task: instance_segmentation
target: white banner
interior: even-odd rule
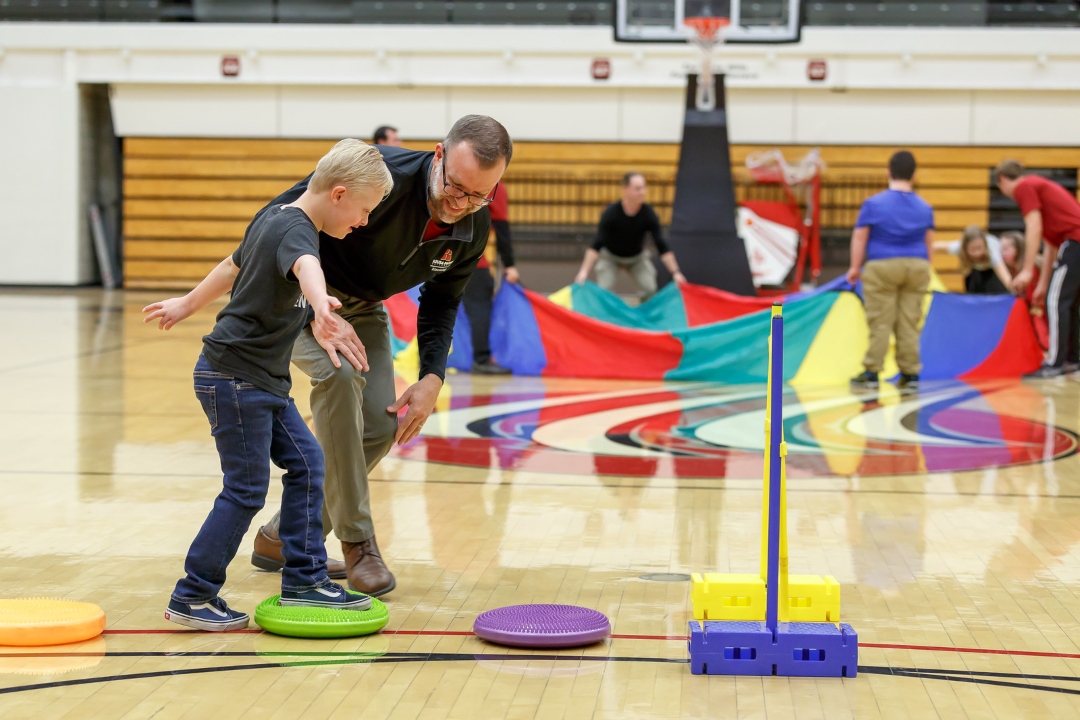
[[[765,219],[747,208],[740,206],[737,213],[737,228],[739,236],[743,239],[755,286],[770,285],[782,285],[797,260],[800,236],[796,230],[788,226]]]

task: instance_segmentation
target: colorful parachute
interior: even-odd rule
[[[645,304],[635,308],[591,283],[571,286],[548,297],[505,282],[494,300],[491,340],[495,360],[519,374],[564,377],[585,377],[750,383],[765,381],[770,298],[744,297],[701,286],[669,284]],[[935,292],[927,294],[921,343],[923,379],[975,379],[1016,377],[1039,367],[1042,356],[1024,300],[1009,296],[980,296]],[[841,279],[815,290],[784,297],[785,335],[784,379],[797,386],[842,384],[861,371],[868,342],[864,309],[858,291]],[[396,359],[402,367],[416,367],[416,291],[392,297],[385,303],[391,322]],[[472,352],[468,319],[460,309],[448,366],[466,370],[470,365]],[[891,352],[885,368],[886,376],[897,372]]]

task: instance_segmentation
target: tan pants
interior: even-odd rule
[[[387,316],[381,303],[362,301],[329,287],[328,291],[343,303],[339,314],[353,326],[367,353],[370,372],[357,371],[340,354],[341,368],[335,368],[326,352],[315,339],[310,328],[305,328],[294,345],[291,362],[311,378],[310,402],[316,438],[324,451],[326,466],[324,488],[323,524],[324,536],[333,531],[341,541],[360,543],[374,536],[367,475],[391,449],[398,426],[397,417],[385,411],[396,399],[393,361]],[[280,517],[278,512],[269,523],[275,530],[279,527]]]
[[[595,266],[597,284],[602,288],[609,291],[614,291],[618,268],[626,269],[632,276],[638,288],[640,300],[644,302],[657,292],[657,273],[650,254],[646,249],[634,256],[624,258],[615,255],[605,248],[599,250],[599,257]]]
[[[866,262],[862,274],[864,301],[869,331],[869,348],[863,364],[868,371],[881,373],[891,334],[896,333],[896,360],[901,373],[918,374],[921,369],[919,349],[919,325],[921,318],[923,301],[930,281],[930,263],[924,259],[906,257]]]

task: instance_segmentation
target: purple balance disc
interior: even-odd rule
[[[605,615],[597,611],[577,606],[552,604],[528,604],[503,607],[484,612],[478,616],[474,624],[474,631],[477,636],[494,643],[520,647],[574,647],[593,643],[609,637],[611,625]]]

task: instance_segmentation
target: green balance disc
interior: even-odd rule
[[[372,597],[371,609],[362,611],[307,607],[279,606],[279,594],[265,600],[257,606],[253,618],[260,627],[268,632],[287,637],[320,638],[334,638],[351,637],[374,634],[387,625],[389,618],[388,610],[382,602]]]

